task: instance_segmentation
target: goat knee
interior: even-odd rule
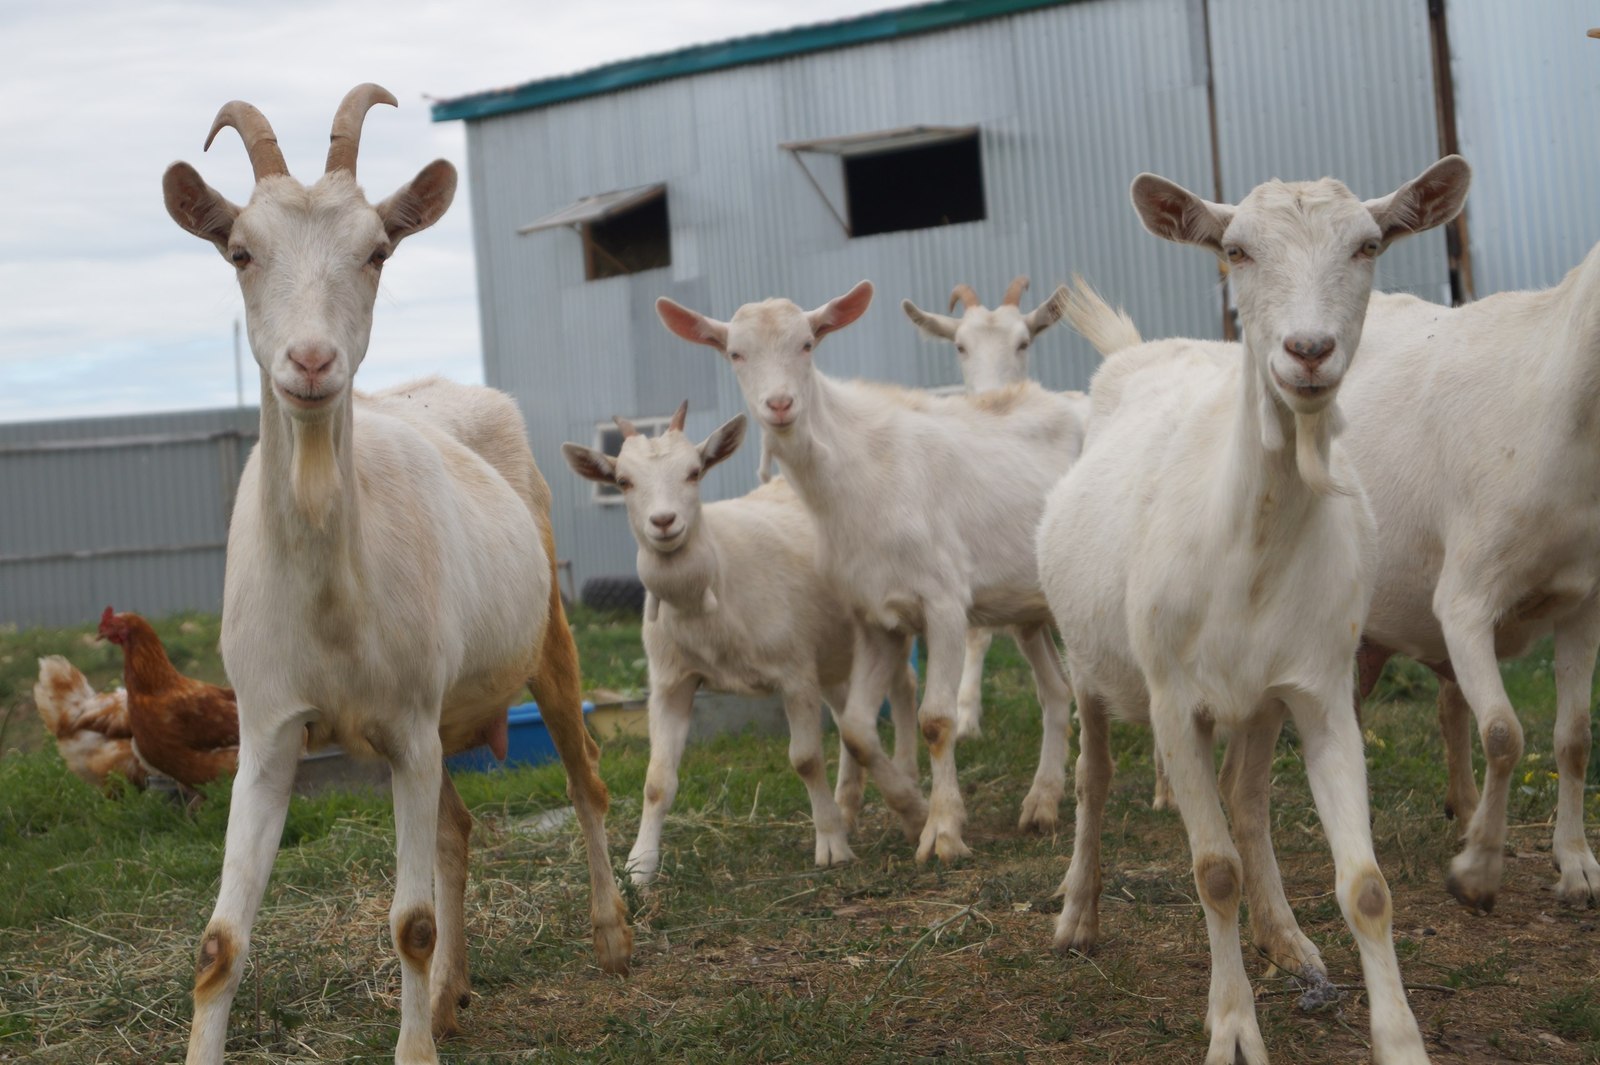
[[[210,926],[196,955],[194,995],[197,1002],[215,997],[228,986],[241,958],[239,947],[236,937],[226,927]]]
[[[393,936],[397,950],[405,961],[426,972],[433,954],[436,938],[436,924],[432,907],[423,905],[414,907],[393,922]]]
[[[1350,922],[1358,931],[1373,937],[1386,937],[1392,914],[1391,897],[1384,878],[1378,869],[1370,867],[1354,878],[1343,899],[1344,908]]]
[[[1523,734],[1520,725],[1512,714],[1506,713],[1497,716],[1488,723],[1482,732],[1482,741],[1486,759],[1497,766],[1512,766],[1521,758],[1523,750]]]
[[[1238,859],[1228,856],[1210,854],[1198,857],[1194,863],[1194,876],[1204,904],[1214,910],[1226,913],[1237,909],[1240,900],[1241,868]]]

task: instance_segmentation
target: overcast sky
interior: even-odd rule
[[[231,329],[243,310],[232,268],[207,244],[177,228],[161,205],[160,177],[167,164],[182,158],[235,203],[248,199],[252,173],[238,136],[225,130],[207,154],[200,149],[218,107],[234,97],[256,104],[273,124],[292,172],[305,181],[320,176],[332,112],[349,87],[375,80],[396,94],[400,109],[374,108],[362,137],[360,175],[371,199],[384,197],[436,156],[465,167],[465,123],[431,123],[427,98],[454,97],[698,43],[900,6],[893,0],[586,0],[455,0],[431,3],[278,0],[269,4],[0,0],[0,300],[0,422],[222,406],[236,402]],[[406,242],[384,271],[371,346],[357,383],[370,389],[432,371],[473,383],[482,379],[467,183],[463,180],[451,210],[435,228]],[[256,403],[257,369],[245,351],[244,400]]]

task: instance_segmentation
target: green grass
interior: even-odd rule
[[[911,846],[871,790],[848,867],[813,870],[808,806],[780,738],[726,735],[688,750],[663,842],[663,877],[651,893],[624,888],[637,930],[635,973],[623,982],[600,974],[588,945],[587,884],[576,832],[536,833],[533,818],[566,802],[559,766],[456,777],[477,820],[468,908],[475,1000],[459,1037],[441,1046],[443,1061],[639,1062],[1199,1061],[1209,958],[1179,819],[1150,811],[1149,733],[1120,723],[1112,731],[1117,770],[1107,811],[1101,945],[1091,959],[1049,953],[1056,889],[1070,854],[1071,795],[1055,839],[1018,834],[1013,824],[1035,762],[1040,727],[1027,671],[1005,640],[991,651],[984,738],[958,748],[974,858],[954,868],[916,865]],[[101,686],[116,681],[116,656],[77,630],[0,634],[0,713],[9,714],[0,784],[0,1062],[166,1062],[182,1060],[193,950],[215,898],[230,785],[220,781],[192,811],[148,792],[102,797],[65,770],[52,746],[13,742],[30,734],[33,658],[65,652]],[[1505,890],[1492,917],[1467,914],[1439,886],[1459,827],[1442,819],[1443,766],[1426,675],[1396,662],[1365,715],[1376,847],[1396,900],[1396,946],[1434,1062],[1600,1060],[1594,972],[1600,971],[1600,915],[1561,907],[1549,892],[1551,680],[1547,648],[1506,670],[1527,729],[1528,768],[1515,786]],[[386,797],[331,793],[294,801],[230,1023],[230,1062],[392,1060],[399,979],[385,923],[393,876],[393,819]],[[1291,730],[1275,760],[1274,837],[1290,900],[1339,984],[1359,985],[1361,968],[1331,892],[1332,872]],[[1353,993],[1339,1010],[1307,1016],[1294,1008],[1295,990],[1247,953],[1264,1033],[1275,1061],[1364,1061],[1365,1004]],[[644,682],[636,621],[573,612],[588,686],[632,691]],[[614,795],[608,830],[619,868],[637,827],[648,749],[641,739],[608,741],[601,766]],[[186,671],[219,680],[214,619],[182,618],[159,623]]]

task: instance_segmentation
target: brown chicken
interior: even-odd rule
[[[125,689],[104,693],[96,692],[82,672],[60,655],[39,658],[39,679],[34,688],[34,702],[48,730],[55,736],[61,755],[71,771],[93,785],[106,791],[110,775],[115,772],[136,786],[144,787],[147,773],[134,750]]]
[[[124,683],[127,693],[128,715],[136,751],[147,766],[191,788],[237,769],[239,734],[237,706],[234,691],[181,675],[172,665],[157,634],[145,619],[134,613],[117,614],[108,606],[101,619],[98,635],[122,647],[124,655]]]

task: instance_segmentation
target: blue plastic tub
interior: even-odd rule
[[[517,765],[535,765],[558,760],[559,756],[536,703],[528,702],[510,707],[508,714],[508,753],[505,762],[497,761],[488,745],[472,748],[445,759],[445,765],[449,770],[466,771],[486,771]],[[582,705],[583,714],[587,716],[594,708],[592,703],[585,701]]]

